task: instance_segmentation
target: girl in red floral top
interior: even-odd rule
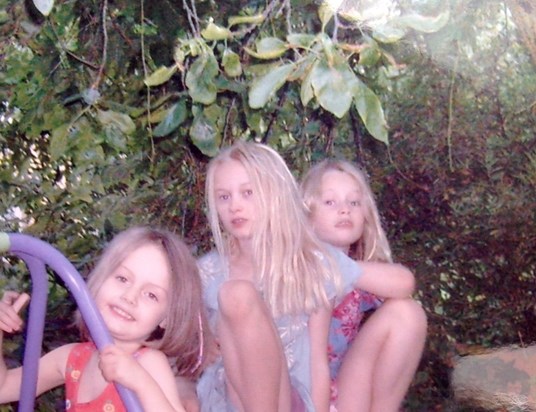
[[[179,374],[197,376],[200,367],[205,317],[201,297],[201,284],[196,264],[187,247],[178,237],[168,231],[143,227],[135,227],[118,234],[106,249],[88,278],[88,288],[114,342],[99,353],[87,334],[87,330],[80,319],[82,333],[88,342],[67,344],[51,351],[40,359],[37,386],[37,395],[62,384],[66,385],[66,411],[126,411],[118,395],[114,383],[120,384],[134,392],[144,411],[185,411],[176,387],[174,372],[167,357],[175,357],[175,369]],[[4,332],[11,333],[21,329],[22,321],[17,313],[26,294],[6,291],[0,304],[0,343]],[[18,400],[21,382],[22,367],[8,370],[1,356],[0,367],[0,404]]]
[[[408,389],[421,357],[426,335],[426,316],[421,306],[409,297],[402,297],[396,288],[396,284],[382,286],[383,292],[380,297],[356,288],[337,302],[332,314],[328,350],[332,383],[332,409],[339,412],[356,411],[373,411],[386,412],[398,410]],[[374,197],[364,173],[349,162],[336,160],[325,160],[310,169],[302,183],[302,191],[315,232],[322,240],[333,245],[360,262],[392,262],[390,247],[382,227]],[[361,325],[364,315],[367,311],[373,311],[368,321]]]

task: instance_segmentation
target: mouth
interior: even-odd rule
[[[335,227],[340,228],[351,228],[353,227],[353,223],[352,222],[348,220],[343,220],[345,221],[341,221],[336,224]]]
[[[130,314],[119,307],[114,305],[111,305],[110,307],[111,311],[119,317],[124,319],[128,321],[133,321],[134,319],[134,317],[130,315]]]

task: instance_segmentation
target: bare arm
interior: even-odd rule
[[[133,391],[137,396],[144,412],[161,412],[174,411],[185,412],[178,393],[176,382],[168,361],[163,353],[156,350],[150,349],[145,352],[137,360],[114,345],[109,345],[101,351],[99,365],[106,380],[116,382]]]
[[[311,366],[312,398],[316,412],[328,412],[330,403],[330,377],[328,361],[328,337],[332,308],[326,308],[322,307],[312,314],[309,320],[309,332],[311,344]]]
[[[200,412],[200,406],[196,391],[196,383],[193,379],[180,376],[178,376],[175,378],[180,398],[185,408],[186,412]]]
[[[413,273],[403,265],[397,264],[374,262],[357,262],[364,272],[357,282],[356,286],[364,290],[385,298],[405,298],[411,296],[415,289],[415,279]]]
[[[64,346],[48,353],[40,359],[37,386],[37,394],[39,395],[46,391],[64,383],[64,372],[66,359],[69,349]],[[19,294],[15,292],[6,292],[0,304],[0,343],[1,345],[3,332],[15,332],[21,329],[22,323],[22,319],[16,314],[28,301],[30,297],[26,294]],[[0,403],[5,403],[19,400],[20,392],[22,381],[22,367],[20,367],[8,370],[2,354],[0,361]]]

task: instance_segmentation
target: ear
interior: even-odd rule
[[[166,328],[167,322],[167,317],[165,318],[160,322],[158,326],[164,329]]]

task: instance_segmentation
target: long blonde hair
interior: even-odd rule
[[[144,344],[161,351],[166,355],[174,358],[175,368],[178,374],[189,376],[197,376],[201,370],[200,366],[204,349],[203,344],[210,338],[202,296],[202,287],[195,259],[186,245],[178,236],[167,230],[140,226],[136,226],[117,234],[104,250],[97,263],[88,276],[87,285],[90,293],[94,298],[104,282],[130,254],[142,246],[152,244],[161,248],[169,263],[171,274],[169,292],[170,299],[166,314],[166,325],[165,329],[158,327]],[[84,338],[91,339],[86,326],[78,313],[78,325]]]
[[[355,180],[363,196],[364,214],[365,219],[362,237],[351,246],[349,255],[356,260],[367,261],[392,262],[392,258],[391,249],[386,235],[382,225],[375,198],[365,173],[359,168],[347,161],[335,159],[325,159],[311,168],[306,174],[302,180],[301,189],[304,201],[310,213],[314,213],[315,203],[319,198],[321,182],[324,175],[329,171],[339,171],[347,174]]]
[[[273,315],[309,313],[319,306],[329,304],[325,288],[327,281],[332,281],[337,288],[340,282],[338,272],[334,268],[322,245],[310,228],[296,180],[279,154],[268,146],[263,144],[240,141],[221,151],[209,164],[206,181],[206,199],[208,207],[208,215],[217,249],[226,266],[233,250],[234,240],[223,230],[216,210],[214,180],[219,165],[230,160],[238,161],[245,169],[250,179],[258,213],[253,240],[254,262],[258,276],[258,286]]]

